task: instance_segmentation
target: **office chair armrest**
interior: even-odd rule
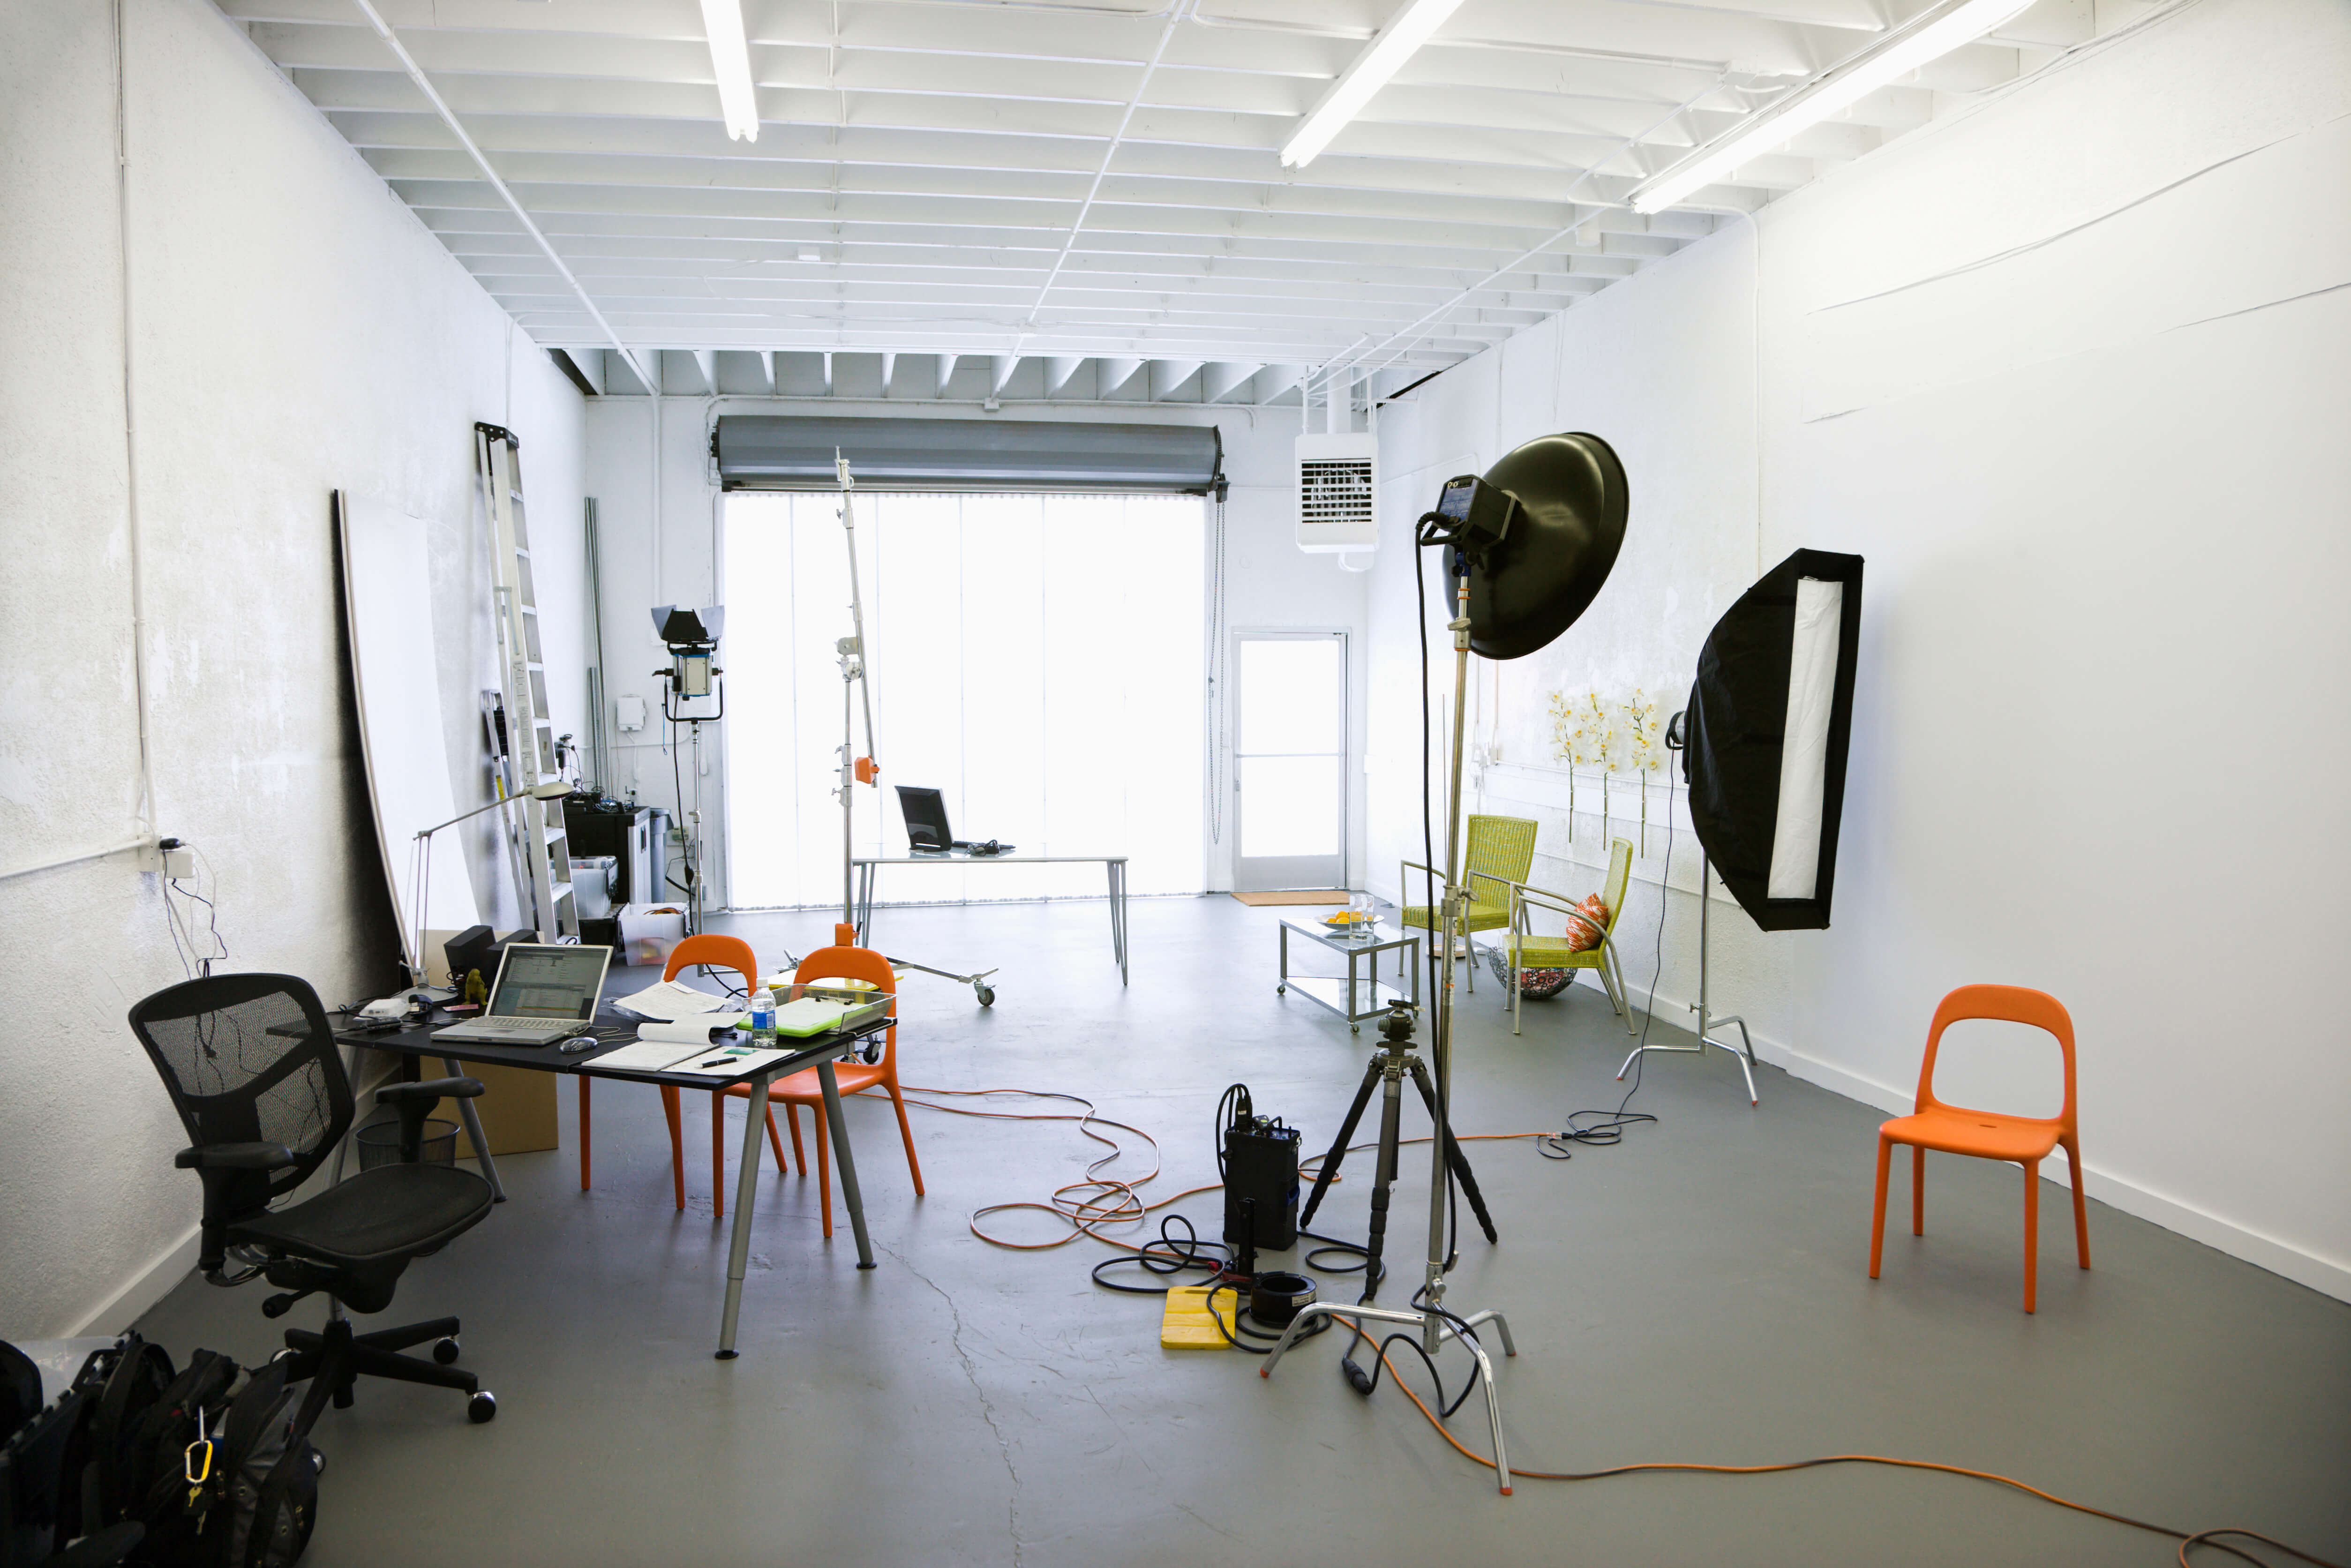
[[[412,1082],[397,1082],[384,1085],[376,1091],[377,1103],[397,1104],[404,1101],[416,1100],[433,1101],[444,1097],[467,1098],[477,1097],[486,1092],[486,1086],[478,1080],[468,1077],[454,1077]]]
[[[289,1167],[297,1163],[297,1156],[285,1145],[264,1142],[243,1142],[194,1146],[178,1152],[173,1162],[176,1168],[199,1170],[266,1171]]]

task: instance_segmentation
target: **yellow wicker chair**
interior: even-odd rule
[[[1510,923],[1510,887],[1523,882],[1531,871],[1538,825],[1534,820],[1475,814],[1467,817],[1465,848],[1468,900],[1458,935],[1468,950],[1469,988],[1473,991],[1477,954],[1469,939],[1471,932],[1506,928]],[[1399,918],[1403,925],[1434,931],[1437,915],[1429,905],[1404,905]],[[1416,885],[1411,874],[1416,871],[1427,876],[1442,876],[1425,864],[1402,862],[1402,890],[1406,897]]]
[[[1632,841],[1619,837],[1612,841],[1608,872],[1600,895],[1610,914],[1596,946],[1575,949],[1567,936],[1547,936],[1530,934],[1531,914],[1537,910],[1563,915],[1577,926],[1590,925],[1570,898],[1511,882],[1507,912],[1508,936],[1504,949],[1512,983],[1509,988],[1514,1034],[1520,1033],[1523,997],[1520,971],[1526,969],[1594,969],[1612,1004],[1625,1022],[1629,1033],[1634,1032],[1629,1002],[1613,938],[1614,927],[1622,918],[1629,881],[1633,850]]]

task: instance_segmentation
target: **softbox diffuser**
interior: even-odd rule
[[[1684,764],[1693,822],[1715,871],[1761,930],[1823,928],[1829,925],[1834,864],[1846,772],[1864,562],[1859,556],[1799,549],[1760,580],[1718,622],[1702,648],[1687,708]]]

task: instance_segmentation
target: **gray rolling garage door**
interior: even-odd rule
[[[718,418],[713,444],[723,489],[808,489],[834,487],[836,447],[850,462],[857,483],[874,488],[1087,492],[1128,491],[1207,493],[1221,480],[1221,441],[1215,426],[921,418],[810,417],[729,414]]]

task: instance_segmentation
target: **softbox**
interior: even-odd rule
[[[1686,720],[1684,762],[1692,822],[1716,872],[1760,928],[1767,931],[1828,927],[1850,734],[1864,562],[1859,556],[1800,549],[1755,583],[1718,622],[1701,650]]]

